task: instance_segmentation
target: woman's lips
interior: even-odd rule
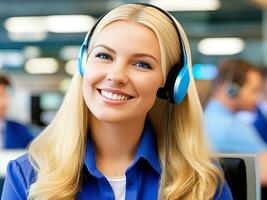
[[[109,89],[97,89],[99,93],[103,98],[105,102],[113,104],[123,104],[127,102],[127,100],[134,98],[133,96],[129,95],[128,94],[124,92],[119,90]]]

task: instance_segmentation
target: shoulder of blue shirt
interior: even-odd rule
[[[4,184],[2,196],[2,200],[10,199],[15,200],[27,199],[28,194],[27,194],[31,184],[36,180],[36,173],[30,162],[28,158],[28,154],[25,154],[21,156],[14,160],[10,161],[7,167],[7,171]]]
[[[31,184],[36,180],[36,176],[37,174],[30,162],[29,157],[28,159],[28,154],[24,154],[18,158],[9,162],[7,169],[7,179],[9,186],[11,186],[14,191],[12,192],[14,193],[21,196],[27,197],[27,192],[29,189]],[[223,185],[219,185],[214,196],[214,200],[232,200],[231,192],[229,187],[227,183],[225,182],[224,181]],[[223,170],[219,163],[214,164],[217,166],[222,170]]]

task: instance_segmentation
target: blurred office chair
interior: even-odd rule
[[[261,195],[260,188],[261,190],[260,180],[258,172],[258,166],[256,160],[256,156],[251,154],[218,154],[219,159],[220,157],[221,164],[224,170],[226,180],[231,190],[234,200],[261,200]]]

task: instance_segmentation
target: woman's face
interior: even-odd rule
[[[115,122],[133,120],[143,120],[155,101],[158,88],[163,85],[163,78],[161,66],[159,41],[152,30],[145,26],[137,23],[125,21],[116,21],[107,26],[97,35],[95,43],[89,56],[85,68],[85,72],[83,82],[83,93],[85,101],[92,114],[99,120],[107,122]]]

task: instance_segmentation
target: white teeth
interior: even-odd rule
[[[107,97],[111,99],[112,99],[112,93],[111,92],[107,92]]]
[[[117,94],[113,94],[112,97],[113,100],[116,100],[117,98]],[[119,99],[118,98],[118,100],[119,100]]]
[[[130,98],[131,97],[127,96],[116,94],[103,90],[101,90],[101,95],[109,99],[115,100],[118,101],[122,101],[126,100]]]
[[[124,97],[121,95],[119,95],[118,98],[120,100],[124,100]]]

